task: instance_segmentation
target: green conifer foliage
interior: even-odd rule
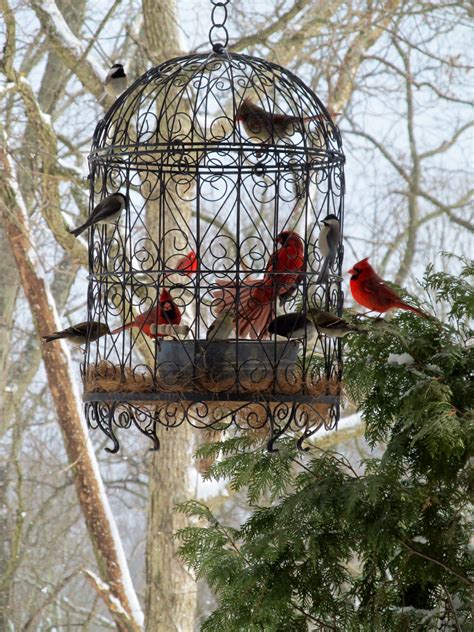
[[[196,517],[198,526],[180,531],[181,555],[198,576],[206,579],[218,597],[219,606],[201,627],[205,632],[300,632],[308,630],[415,631],[471,629],[470,600],[473,586],[469,548],[472,474],[469,469],[474,403],[474,353],[472,265],[464,262],[460,277],[428,270],[423,281],[428,296],[449,306],[445,324],[408,313],[399,314],[387,323],[374,322],[368,335],[351,335],[345,350],[345,387],[360,409],[366,425],[366,437],[375,454],[361,463],[351,462],[341,453],[312,446],[306,454],[298,453],[291,437],[281,442],[277,454],[268,454],[258,440],[247,434],[202,447],[199,455],[220,458],[207,474],[214,479],[227,479],[234,490],[245,489],[253,512],[238,529],[222,524],[205,505],[193,501],[182,505],[180,510]]]

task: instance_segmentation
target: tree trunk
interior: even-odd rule
[[[186,422],[181,427],[173,429],[164,436],[158,453],[153,454],[150,473],[149,499],[150,497],[146,565],[147,592],[145,606],[147,632],[193,632],[197,598],[196,582],[177,555],[178,543],[174,537],[176,531],[188,525],[188,517],[174,511],[174,505],[190,498],[193,494],[190,485],[190,458],[193,435],[192,429]]]
[[[193,496],[194,492],[190,484],[191,458],[195,432],[185,421],[182,426],[164,434],[159,452],[153,454],[150,471],[149,504],[146,563],[147,589],[145,609],[146,629],[150,632],[192,632],[194,628],[195,614],[197,602],[197,587],[194,579],[177,556],[178,543],[173,536],[177,530],[187,526],[187,517],[173,510],[176,504]],[[152,0],[143,0],[144,29],[148,52],[156,65],[179,54],[179,42],[175,0],[167,0],[157,3]],[[172,254],[173,242],[165,237],[162,245],[166,259]],[[188,221],[191,216],[191,207],[185,208],[181,199],[179,206]],[[158,205],[147,206],[147,216],[160,211]],[[166,217],[167,228],[177,225],[172,217]],[[156,223],[148,221],[149,226]]]
[[[80,415],[80,403],[70,364],[70,357],[65,343],[61,341],[42,346],[43,359],[69,462],[73,467],[75,486],[102,579],[109,585],[112,593],[122,605],[124,613],[110,612],[120,632],[139,632],[141,628],[141,611],[130,580],[128,567],[99,473],[96,458]],[[28,226],[26,210],[18,193],[18,189],[12,166],[7,154],[4,135],[0,152],[0,165],[3,170],[4,178],[0,194],[4,226],[18,270],[23,291],[29,303],[32,317],[38,334],[57,330],[60,326],[54,303],[47,284],[40,274],[42,266],[35,256],[35,245]]]

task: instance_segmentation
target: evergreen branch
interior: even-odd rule
[[[305,617],[314,623],[318,624],[322,626],[327,629],[337,631],[336,627],[321,620],[313,616],[308,613],[303,609],[296,604],[293,600],[290,600],[290,604],[291,604],[293,608],[299,612]]]
[[[410,551],[416,555],[425,559],[442,568],[455,576],[463,583],[471,588],[474,588],[474,581],[472,581],[468,578],[462,575],[453,569],[442,562],[420,551],[413,547],[405,541],[401,541],[402,545]]]
[[[454,620],[456,629],[457,632],[462,632],[462,628],[461,628],[454,604],[450,593],[446,586],[442,586],[446,594]]]

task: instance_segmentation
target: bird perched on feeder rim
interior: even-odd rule
[[[238,106],[235,117],[236,121],[241,122],[247,134],[252,142],[258,141],[264,143],[268,143],[273,138],[276,143],[279,140],[284,140],[293,135],[296,131],[301,129],[301,124],[316,121],[326,122],[326,117],[322,114],[304,117],[295,116],[278,113],[271,113],[256,105],[246,96]],[[335,113],[331,113],[331,118],[339,115]]]
[[[281,315],[275,318],[268,326],[268,332],[273,335],[284,337],[290,340],[300,340],[304,338],[312,338],[316,333],[316,329],[313,322],[301,313],[290,313]]]
[[[70,343],[78,346],[86,344],[87,341],[92,342],[103,336],[111,333],[107,324],[95,321],[86,321],[67,328],[61,331],[42,336],[43,340],[48,343],[55,340],[64,339]]]
[[[333,265],[336,258],[339,246],[340,234],[340,223],[336,215],[330,213],[322,221],[322,225],[318,240],[318,247],[323,257],[322,263],[316,283],[321,284],[327,283],[329,274],[329,270]]]
[[[111,67],[107,75],[104,83],[104,87],[106,94],[112,97],[117,98],[126,90],[128,81],[123,65],[119,63],[114,63]]]
[[[159,332],[156,325],[180,325],[182,316],[180,309],[172,299],[169,289],[163,288],[160,295],[158,304],[146,311],[138,315],[135,319],[112,331],[111,334],[118,334],[125,330],[132,328],[137,328],[151,338],[163,337],[165,335]]]
[[[101,224],[115,224],[119,219],[123,209],[127,203],[127,198],[124,194],[117,192],[106,197],[95,207],[86,222],[77,228],[69,230],[70,233],[77,237],[88,228],[94,225]]]
[[[268,324],[274,317],[275,308],[274,302],[277,297],[283,303],[293,295],[302,279],[302,273],[305,267],[305,247],[302,239],[295,231],[283,231],[275,238],[275,243],[280,245],[269,258],[263,279],[259,280],[250,278],[243,281],[239,288],[239,298],[235,318],[237,325],[239,338],[248,335],[253,339],[267,335]],[[237,291],[234,283],[230,282],[217,283],[222,287],[212,293],[215,299],[214,308],[217,313],[231,309],[235,305]]]
[[[348,272],[351,276],[350,283],[350,287],[353,298],[356,302],[372,311],[383,313],[393,309],[400,309],[410,311],[421,317],[432,319],[433,317],[419,309],[404,302],[399,295],[380,278],[368,262],[368,256],[354,265]]]
[[[309,308],[308,314],[318,332],[330,338],[340,338],[352,332],[362,333],[366,333],[362,327],[350,323],[346,320],[328,311],[322,310],[318,308]]]
[[[208,342],[215,341],[223,341],[228,340],[234,327],[235,315],[235,310],[228,309],[220,313],[210,325],[207,331],[206,338]]]
[[[150,326],[150,332],[152,336],[159,337],[163,336],[164,337],[168,336],[177,339],[181,337],[185,337],[189,334],[190,328],[188,325],[182,325],[158,324],[152,323]]]
[[[352,325],[347,321],[330,312],[316,308],[310,308],[306,315],[302,313],[292,313],[279,316],[271,322],[268,328],[269,333],[292,339],[312,338],[319,333],[331,338],[340,338],[351,332],[365,333],[364,329],[356,325]]]

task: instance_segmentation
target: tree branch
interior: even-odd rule
[[[250,35],[241,38],[228,47],[232,52],[238,52],[258,44],[265,44],[270,36],[286,27],[289,22],[301,11],[311,3],[311,0],[295,0],[294,5],[279,18],[277,19],[268,26]]]
[[[428,555],[423,553],[406,542],[402,541],[402,545],[408,550],[414,554],[425,559],[442,568],[455,576],[464,584],[472,588],[474,587],[474,581],[470,580],[469,578],[462,575],[442,562]]]
[[[31,5],[37,16],[52,48],[65,64],[77,77],[87,90],[98,100],[102,97],[106,73],[100,61],[91,52],[86,55],[86,49],[80,41],[73,33],[65,21],[54,0],[31,0]]]

